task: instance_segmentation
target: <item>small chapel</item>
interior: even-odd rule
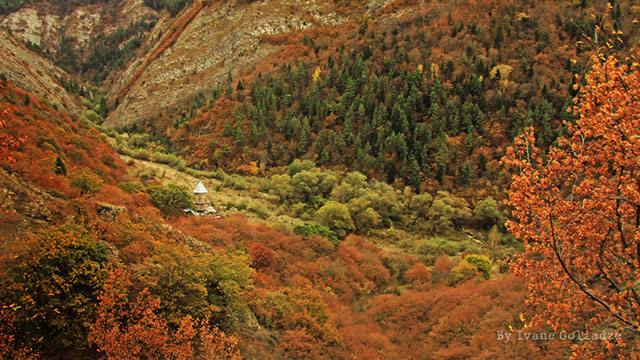
[[[204,214],[204,215],[217,213],[211,202],[209,198],[209,193],[203,183],[199,181],[193,191],[193,198],[194,210],[199,214]]]

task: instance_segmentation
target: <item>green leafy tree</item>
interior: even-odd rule
[[[405,218],[405,224],[409,226],[416,226],[421,227],[425,226],[429,218],[429,211],[433,202],[433,198],[430,194],[426,193],[421,194],[413,195],[409,200],[406,205],[405,209],[406,213]]]
[[[186,246],[181,247],[173,246],[159,246],[154,255],[138,268],[137,279],[155,295],[160,297],[162,306],[161,310],[168,322],[176,327],[185,316],[190,316],[195,319],[208,321],[219,327],[231,327],[238,324],[236,319],[246,315],[248,308],[241,295],[252,285],[253,270],[249,267],[250,261],[247,255],[234,255],[216,252],[202,253],[197,253],[191,250]]]
[[[335,186],[337,182],[337,178],[334,174],[327,172],[323,172],[317,169],[307,170],[296,173],[291,179],[291,183],[295,195],[297,199],[313,206],[318,200],[327,196]]]
[[[170,184],[154,189],[151,193],[151,202],[166,215],[174,216],[180,214],[185,209],[193,206],[190,195],[182,188],[172,184]]]
[[[329,201],[319,209],[316,211],[316,218],[320,224],[329,228],[335,232],[340,238],[344,238],[347,234],[356,229],[351,218],[348,207],[346,205],[332,201]]]
[[[316,165],[313,161],[307,160],[302,160],[296,159],[290,164],[289,165],[287,169],[288,173],[289,176],[293,176],[298,173],[302,171],[310,170],[316,167]]]
[[[368,233],[373,229],[379,226],[381,219],[380,215],[372,208],[372,202],[366,197],[359,197],[351,200],[347,205],[355,227],[357,231],[364,233]]]
[[[334,188],[331,194],[331,198],[341,203],[345,203],[356,197],[360,196],[364,191],[367,185],[367,177],[359,172],[349,172],[344,178],[340,184]]]
[[[473,221],[480,227],[484,229],[488,229],[495,225],[496,225],[500,228],[503,228],[505,219],[503,214],[499,209],[496,200],[491,197],[487,197],[476,204],[476,205],[473,211]]]
[[[291,183],[291,177],[287,174],[281,174],[275,175],[270,179],[268,186],[268,192],[278,196],[281,202],[289,202],[293,199],[294,193],[294,189]]]
[[[428,212],[429,219],[428,223],[431,230],[436,233],[443,233],[448,231],[459,230],[462,226],[470,217],[471,213],[465,200],[457,197],[447,192],[440,191],[435,198]]]
[[[0,298],[9,304],[13,303],[17,311],[16,325],[22,341],[35,347],[39,346],[42,339],[46,338],[48,344],[55,344],[46,350],[54,352],[45,356],[58,356],[69,349],[86,350],[86,337],[91,323],[98,294],[112,265],[111,254],[106,245],[92,237],[87,233],[73,225],[54,226],[36,234],[33,239],[24,239],[31,242],[25,253],[15,253],[13,264],[4,271],[0,284]]]

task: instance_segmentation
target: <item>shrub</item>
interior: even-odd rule
[[[165,186],[154,189],[151,194],[151,199],[152,203],[166,215],[178,215],[186,208],[192,207],[192,202],[189,194],[183,189],[174,185],[167,185]]]
[[[328,227],[316,224],[306,224],[302,225],[294,227],[294,233],[301,236],[306,237],[317,235],[317,236],[321,236],[329,240],[333,243],[337,245],[339,241],[338,237],[335,232],[328,228]]]
[[[409,270],[407,270],[405,274],[405,278],[410,282],[414,284],[414,286],[425,286],[431,283],[431,271],[422,263],[418,262],[412,266]]]
[[[169,11],[174,16],[180,12],[187,4],[191,2],[191,0],[144,0],[144,4],[154,9],[159,10],[165,9]]]
[[[236,190],[246,190],[250,187],[249,186],[245,180],[241,177],[236,175],[229,175],[224,178],[223,182],[223,186],[229,188]]]
[[[268,218],[270,214],[270,210],[265,206],[259,203],[253,203],[248,206],[248,210],[254,213],[259,217],[263,219],[264,219]]]
[[[464,260],[474,265],[477,269],[482,274],[485,279],[489,279],[491,272],[491,268],[492,264],[490,259],[486,256],[482,255],[466,255]]]
[[[421,255],[438,255],[445,254],[451,256],[457,255],[462,249],[461,244],[439,237],[434,237],[426,240],[422,240],[416,243],[416,252]]]
[[[459,283],[473,278],[477,276],[479,272],[476,266],[472,264],[465,260],[462,260],[455,266],[451,270],[447,278],[447,282],[449,286],[453,286]]]
[[[185,172],[190,175],[197,178],[211,178],[216,179],[222,181],[228,176],[222,169],[216,169],[211,171],[199,170],[187,167],[184,171]]]
[[[141,192],[145,190],[145,186],[140,182],[136,181],[131,181],[133,182],[122,182],[118,184],[118,187],[124,191],[128,193],[136,193]]]
[[[102,122],[102,118],[95,111],[91,110],[85,110],[81,113],[81,117],[85,120],[91,123],[96,124],[101,124]]]
[[[251,266],[255,269],[264,269],[270,267],[274,261],[275,256],[275,252],[269,248],[260,243],[250,243],[247,247],[248,253],[251,259]]]
[[[98,176],[87,170],[86,170],[74,175],[71,182],[72,185],[80,190],[82,195],[89,194],[93,194],[98,192],[102,186],[103,182]]]
[[[316,216],[320,224],[332,229],[340,238],[344,238],[347,234],[355,229],[353,222],[350,216],[348,208],[343,204],[331,201],[329,201],[316,212]]]
[[[502,235],[502,234],[498,229],[496,225],[493,225],[490,230],[487,236],[487,239],[488,243],[491,247],[495,247],[499,245],[502,241],[503,236]]]

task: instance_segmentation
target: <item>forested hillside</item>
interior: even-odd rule
[[[0,1],[0,44],[7,54],[0,61],[0,359],[592,359],[637,359],[640,346],[640,161],[640,6],[631,1],[299,1],[79,0]]]
[[[274,61],[276,70],[250,74],[239,79],[228,78],[227,84],[214,89],[212,109],[192,119],[178,119],[172,125],[178,130],[169,132],[180,150],[194,160],[205,159],[203,166],[236,166],[249,161],[264,162],[267,167],[286,164],[299,157],[311,159],[325,166],[348,166],[392,183],[397,180],[418,190],[463,187],[480,180],[500,181],[498,160],[513,137],[530,125],[539,131],[538,145],[549,146],[565,129],[562,122],[572,120],[569,109],[589,65],[591,50],[600,46],[611,52],[623,51],[637,41],[637,28],[631,24],[631,4],[618,3],[610,9],[606,4],[582,5],[569,2],[479,3],[465,10],[443,3],[431,3],[420,6],[417,14],[401,16],[401,20],[365,21],[348,34],[305,32],[295,37],[263,40],[290,43]],[[205,93],[192,104],[196,108],[202,105],[210,94]]]

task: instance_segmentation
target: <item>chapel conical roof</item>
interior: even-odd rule
[[[208,193],[208,191],[205,187],[202,182],[198,182],[198,183],[193,191],[194,194],[204,194]]]

